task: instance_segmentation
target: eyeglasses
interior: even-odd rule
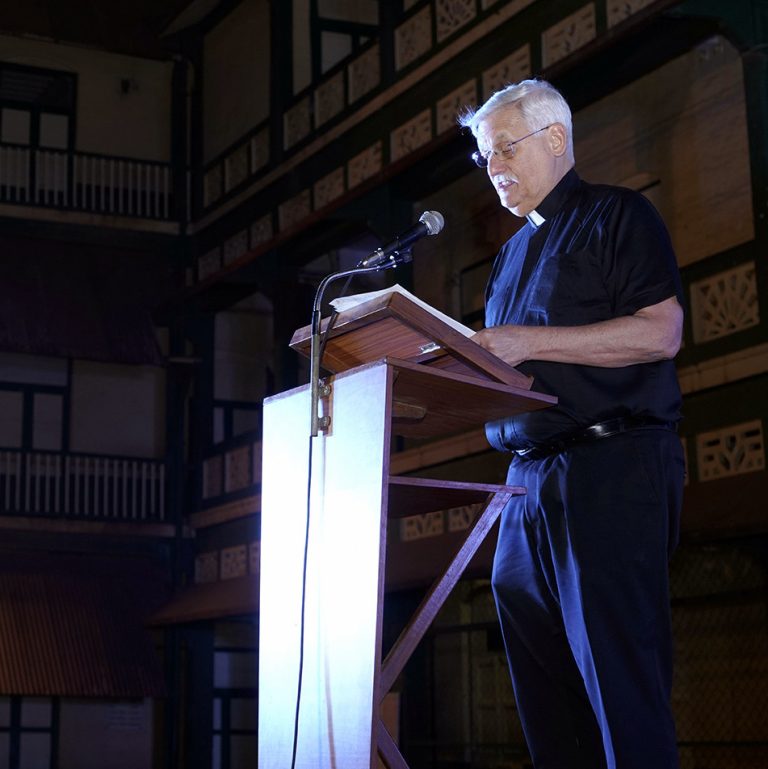
[[[500,157],[505,160],[513,158],[516,152],[516,145],[526,139],[549,128],[553,124],[549,124],[526,135],[516,140],[504,144],[498,149],[494,149],[481,152],[477,150],[470,156],[477,166],[481,168],[486,168],[490,161],[491,156]]]

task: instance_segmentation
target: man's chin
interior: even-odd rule
[[[524,218],[526,215],[521,208],[521,204],[512,202],[507,203],[507,202],[502,201],[502,206],[504,207],[514,215],[520,218]]]
[[[524,209],[523,202],[509,195],[500,194],[499,199],[502,206],[518,217],[523,217],[528,213],[522,209]]]

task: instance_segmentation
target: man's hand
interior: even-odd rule
[[[638,310],[635,314],[583,326],[564,327],[544,326],[501,326],[483,329],[471,338],[480,345],[514,367],[527,360],[538,360],[604,367],[619,367],[674,358],[679,350],[682,336],[683,311],[675,296],[661,302]]]
[[[514,366],[532,358],[525,341],[530,341],[531,335],[526,333],[530,327],[508,325],[482,329],[471,338],[487,350],[510,365]]]

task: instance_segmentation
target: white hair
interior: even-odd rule
[[[468,127],[477,139],[479,124],[497,110],[510,106],[517,106],[529,129],[535,130],[553,123],[560,123],[566,128],[568,155],[573,158],[572,119],[571,110],[563,96],[549,82],[538,79],[528,79],[515,84],[511,84],[496,92],[482,105],[478,109],[468,108],[459,116],[458,122],[463,127]]]

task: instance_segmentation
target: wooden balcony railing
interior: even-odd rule
[[[106,215],[124,216],[167,221],[175,219],[172,172],[169,164],[143,160],[47,149],[0,143],[0,203],[48,207]]]
[[[37,451],[0,450],[0,514],[9,515],[74,518],[107,521],[161,522],[165,520],[165,466],[161,460]]]

